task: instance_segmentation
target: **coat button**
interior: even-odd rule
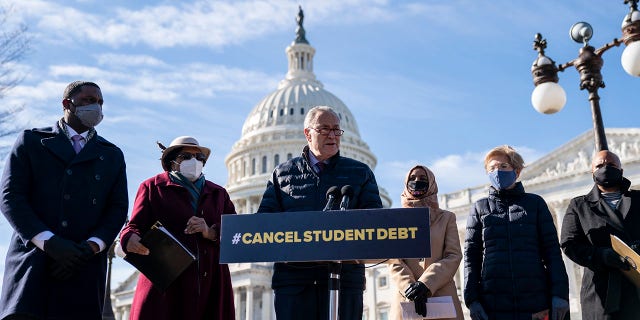
[[[97,203],[97,199],[94,198],[92,201],[93,205],[96,205]]]
[[[72,175],[72,170],[71,169],[67,169],[66,172],[68,175]]]
[[[95,180],[101,180],[101,176],[98,174],[95,175]]]
[[[61,223],[61,226],[65,228],[68,226],[68,222],[65,220],[64,219]]]
[[[69,200],[71,199],[71,195],[69,194],[64,194],[63,196],[64,200]]]

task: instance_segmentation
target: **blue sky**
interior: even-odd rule
[[[298,4],[303,6],[307,39],[316,49],[313,68],[318,79],[348,106],[357,120],[361,135],[379,159],[375,171],[379,184],[387,190],[397,207],[406,169],[419,162],[433,168],[442,194],[488,182],[481,165],[484,153],[496,145],[513,144],[529,163],[592,128],[587,92],[579,90],[579,75],[573,68],[560,74],[560,83],[567,93],[567,106],[555,115],[541,115],[532,108],[529,98],[533,88],[530,67],[537,54],[532,48],[535,32],[540,32],[548,41],[547,55],[560,64],[576,58],[580,46],[568,37],[570,25],[581,20],[591,23],[595,31],[591,44],[598,47],[620,36],[620,25],[628,9],[621,0],[512,1],[508,0],[477,1],[287,0],[220,1],[190,0],[139,1],[119,0],[80,0],[74,1],[4,0],[0,3],[13,6],[9,23],[25,23],[32,38],[32,50],[14,68],[26,78],[3,99],[0,108],[25,105],[16,124],[25,128],[51,125],[62,115],[61,96],[66,84],[78,79],[95,81],[103,88],[105,120],[97,127],[99,133],[122,148],[127,161],[131,202],[141,181],[161,171],[156,140],[167,144],[178,135],[193,135],[213,151],[205,170],[207,178],[225,186],[228,175],[223,160],[239,137],[247,114],[263,97],[272,92],[288,70],[285,49],[294,39]],[[603,75],[607,88],[599,90],[605,127],[638,127],[640,111],[635,97],[640,80],[627,75],[619,64],[622,47],[606,51]],[[12,228],[0,217],[0,255],[4,257]],[[118,258],[114,263],[114,287],[133,270]],[[11,145],[14,136],[0,142]]]

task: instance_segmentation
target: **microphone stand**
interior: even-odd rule
[[[340,261],[329,261],[328,264],[329,278],[328,282],[329,298],[329,311],[328,315],[330,320],[338,320],[339,318],[338,309],[339,311],[339,300],[340,278],[341,266],[342,266]],[[327,192],[327,196],[328,202],[323,211],[334,211],[332,208],[336,197],[340,192],[336,186],[330,188]]]
[[[338,309],[339,311],[339,301],[340,279],[340,275],[342,264],[340,261],[330,261],[328,266],[329,270],[329,280],[328,284],[329,294],[329,320],[338,320],[339,318]]]
[[[329,294],[329,320],[339,320],[339,302],[340,280],[340,276],[342,265],[341,261],[330,261],[328,266],[329,272],[329,280],[328,284]],[[340,211],[345,211],[348,207],[350,199],[353,195],[353,187],[346,185],[341,188],[342,199],[340,205]]]

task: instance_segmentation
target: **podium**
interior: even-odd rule
[[[394,258],[423,258],[430,257],[429,208],[397,208],[395,209],[373,209],[330,211],[314,211],[269,213],[234,215],[222,215],[220,239],[220,263],[273,262],[297,262],[324,261],[331,262],[329,269],[339,267],[341,261],[356,261],[360,263],[372,263]],[[329,281],[329,287],[339,288],[339,279],[334,278],[335,268]],[[331,319],[337,319],[337,314],[330,314]]]
[[[220,239],[220,263],[261,262],[280,262],[381,260],[393,258],[424,258],[430,256],[429,212],[427,208],[398,208],[396,209],[374,209],[331,211],[317,211],[270,213],[234,215],[222,215]]]

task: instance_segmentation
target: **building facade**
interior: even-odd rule
[[[229,174],[226,187],[239,214],[251,214],[256,212],[273,169],[279,164],[301,154],[303,148],[307,143],[303,133],[305,116],[308,110],[315,106],[331,106],[341,118],[341,127],[345,132],[341,139],[340,155],[362,161],[374,171],[377,159],[360,135],[356,119],[349,109],[338,97],[326,90],[321,82],[317,80],[313,70],[315,50],[308,42],[302,22],[303,18],[301,10],[298,15],[298,25],[295,39],[285,50],[288,60],[288,70],[285,77],[279,84],[277,89],[263,98],[248,115],[242,129],[241,137],[233,146],[225,161]],[[275,319],[273,308],[273,292],[270,287],[272,263],[238,263],[229,265],[234,289],[237,319],[256,320],[266,320]],[[389,290],[389,283],[385,265],[371,266],[367,271],[368,283],[365,301],[365,311],[368,319],[376,319],[373,314],[382,314],[377,319],[384,319],[389,299],[384,298],[384,290]],[[384,188],[379,188],[384,208],[390,207],[391,200]]]
[[[229,174],[226,187],[239,214],[251,214],[257,211],[263,193],[272,171],[277,165],[300,154],[306,143],[303,133],[303,122],[307,111],[314,106],[324,105],[333,107],[341,118],[341,127],[346,131],[341,139],[341,155],[356,159],[375,169],[377,159],[360,135],[356,119],[347,106],[337,97],[325,89],[313,72],[315,49],[307,41],[300,11],[295,40],[285,49],[288,60],[288,71],[276,90],[266,96],[252,109],[243,126],[240,139],[234,144],[224,160]],[[593,133],[589,131],[527,166],[522,173],[521,179],[527,191],[541,195],[548,203],[559,231],[568,204],[573,197],[587,193],[593,185],[590,170],[591,158],[593,154]],[[236,318],[246,320],[274,320],[273,293],[271,286],[272,263],[230,263],[236,310]],[[364,320],[387,320],[392,295],[400,289],[392,285],[386,264],[366,266],[367,286],[364,297]],[[623,163],[625,176],[632,181],[634,189],[640,189],[640,128],[625,129],[610,129],[606,131],[609,142],[609,148],[620,156]],[[440,207],[456,214],[459,234],[462,246],[464,241],[466,222],[470,207],[475,201],[487,195],[488,184],[439,195]],[[112,304],[116,320],[129,319],[129,311],[139,272],[135,272],[112,292]],[[579,295],[582,269],[565,257],[565,262],[570,280],[570,300],[573,319],[579,319]],[[392,201],[385,189],[381,187],[380,193],[384,207],[390,208]],[[462,264],[455,278],[460,296],[463,278]]]
[[[594,146],[593,131],[588,131],[541,158],[527,165],[521,174],[520,178],[527,192],[537,194],[543,197],[547,203],[552,214],[559,234],[562,227],[562,222],[570,201],[574,197],[586,194],[590,191],[594,184],[591,172],[591,163],[594,152]],[[606,130],[609,149],[620,156],[624,169],[624,176],[632,181],[631,189],[640,189],[640,128],[626,128],[624,129],[610,129]],[[457,222],[460,239],[463,247],[467,217],[474,202],[488,195],[488,182],[487,184],[440,195],[439,202],[441,208],[454,212],[457,217]],[[582,275],[582,268],[563,255],[565,264],[569,278],[571,319],[580,319],[580,291]],[[459,289],[464,281],[462,263],[456,277],[456,282]],[[477,170],[484,170],[480,165]]]

